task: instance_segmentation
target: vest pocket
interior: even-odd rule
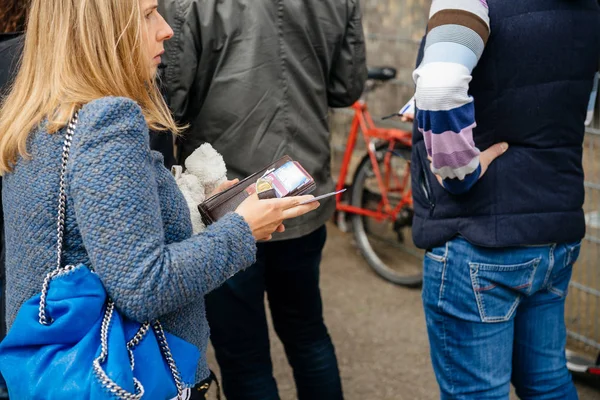
[[[418,164],[419,173],[417,179],[418,186],[417,190],[421,190],[425,198],[428,207],[430,212],[430,216],[432,215],[434,210],[435,206],[431,184],[429,177],[429,164],[427,158],[423,156],[421,150],[419,146],[413,147],[413,151],[415,151]]]
[[[485,322],[503,322],[511,319],[522,297],[528,295],[531,290],[535,271],[541,260],[539,257],[528,262],[514,265],[498,265],[474,263],[469,263],[471,281],[481,320]]]

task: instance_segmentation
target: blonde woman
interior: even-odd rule
[[[172,30],[157,11],[157,0],[32,0],[22,62],[17,78],[0,111],[0,171],[4,178],[4,207],[6,219],[7,322],[9,330],[21,305],[40,290],[43,278],[53,268],[56,257],[56,215],[62,148],[66,125],[77,110],[80,118],[72,142],[66,177],[67,204],[63,261],[65,265],[85,264],[94,268],[119,311],[127,317],[140,322],[160,318],[167,331],[193,344],[205,353],[209,332],[204,310],[204,296],[234,274],[255,262],[256,240],[269,239],[273,231],[283,231],[282,221],[313,211],[317,204],[297,205],[311,196],[262,201],[252,197],[202,234],[193,236],[188,207],[169,171],[163,167],[161,156],[149,149],[148,128],[179,132],[155,85],[155,74],[163,52],[163,43],[172,36]],[[197,368],[196,379],[199,383],[210,375],[203,356]]]

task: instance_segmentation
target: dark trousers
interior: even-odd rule
[[[263,400],[279,399],[276,383],[273,376],[264,296],[267,292],[274,327],[285,348],[288,360],[293,370],[299,400],[337,400],[343,398],[339,373],[334,347],[323,320],[322,303],[319,286],[319,269],[322,251],[326,240],[325,226],[302,238],[277,242],[259,243],[256,264],[227,281],[223,286],[208,295],[206,299],[207,315],[211,330],[211,338],[221,370],[224,393],[228,400],[250,399]]]

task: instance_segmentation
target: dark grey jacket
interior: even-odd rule
[[[161,0],[159,9],[176,33],[165,45],[165,82],[169,104],[178,120],[190,124],[190,129],[179,142],[180,162],[204,142],[209,142],[223,155],[231,178],[243,178],[285,154],[299,161],[317,181],[317,195],[334,189],[330,174],[330,158],[328,108],[349,106],[361,96],[367,74],[364,41],[359,0]],[[318,210],[306,216],[288,222],[286,234],[277,239],[300,237],[318,228],[331,216],[336,205],[331,199],[322,204]]]
[[[22,51],[23,43],[23,38],[22,33],[17,32],[13,33],[0,33],[0,99],[2,94],[7,91],[9,86],[16,74],[18,65],[18,60]]]

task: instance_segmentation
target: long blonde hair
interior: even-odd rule
[[[119,96],[131,98],[139,104],[150,127],[157,130],[170,130],[176,135],[179,131],[163,99],[151,74],[143,47],[143,27],[142,14],[138,0],[32,0],[29,15],[21,64],[13,86],[0,108],[0,175],[11,171],[19,155],[27,156],[27,137],[43,121],[47,119],[47,132],[54,133],[66,126],[75,111],[92,100],[107,96]]]

